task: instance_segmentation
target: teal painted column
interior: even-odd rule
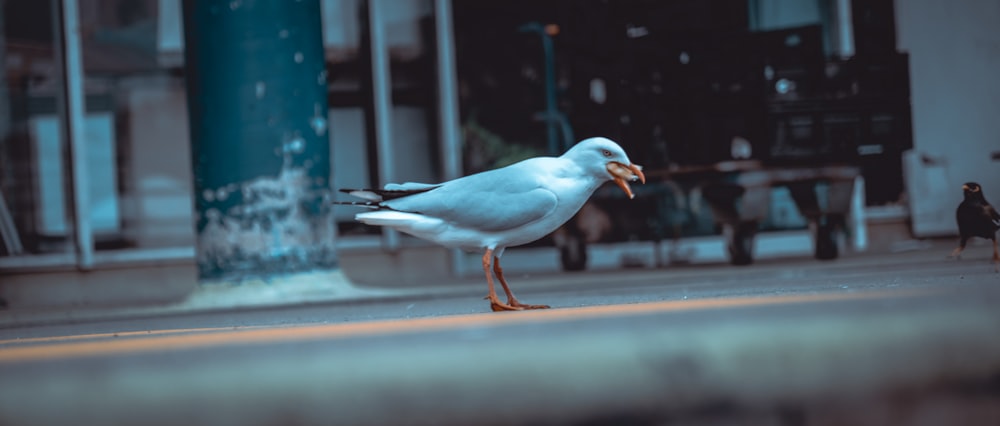
[[[278,274],[336,268],[335,224],[329,202],[331,169],[327,128],[327,88],[319,0],[288,1],[266,0],[184,0],[185,62],[193,163],[198,262],[200,279],[270,278]]]

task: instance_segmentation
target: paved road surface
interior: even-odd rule
[[[556,310],[490,314],[480,285],[448,289],[433,296],[381,302],[204,314],[0,330],[0,424],[459,424],[1000,424],[1000,278],[986,262],[906,262],[887,260],[828,263],[805,261],[775,262],[748,268],[729,267],[631,271],[510,278],[524,302],[553,304]]]

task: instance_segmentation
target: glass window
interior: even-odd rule
[[[179,0],[82,0],[78,1],[85,107],[84,132],[90,222],[97,252],[112,253],[116,250],[179,248],[186,256],[194,242],[191,202],[191,163],[183,72],[181,68],[182,31]],[[69,189],[73,185],[68,172],[71,160],[62,133],[58,106],[59,78],[52,2],[2,1],[4,49],[0,62],[5,64],[6,78],[0,94],[0,186],[5,202],[0,211],[0,230],[4,230],[0,256],[69,253],[73,252]]]
[[[53,20],[50,2],[0,1],[2,49],[0,53],[0,61],[4,66],[4,82],[0,86],[0,238],[0,254],[7,256],[46,253],[68,253],[73,249],[68,237],[69,216],[65,207],[64,187],[67,178],[62,172],[69,168],[64,146],[60,143],[58,123],[54,120],[56,108],[54,96],[58,89],[58,74],[53,32]]]
[[[95,227],[98,249],[133,248],[156,248],[193,245],[191,197],[191,162],[184,81],[179,58],[181,30],[179,1],[133,0],[80,0],[84,68],[86,75],[88,97],[107,99],[106,103],[88,105],[88,116],[109,127],[93,143],[106,143],[112,147],[113,154],[102,158],[107,163],[91,164],[91,170],[113,170],[113,178],[94,174],[90,177],[116,181],[115,190],[101,196],[106,201],[100,210],[92,210],[92,216],[101,218],[111,225],[98,235]]]

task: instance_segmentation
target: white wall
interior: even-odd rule
[[[385,26],[386,42],[390,49],[390,55],[394,58],[408,60],[420,55],[424,48],[420,34],[420,19],[432,13],[431,0],[382,0],[386,6],[382,8],[383,12],[382,21]],[[355,56],[360,46],[361,33],[360,14],[360,0],[321,0],[323,18],[323,36],[328,60],[335,62]]]
[[[925,186],[921,192],[910,192],[909,197],[940,213],[913,217],[914,221],[942,219],[938,225],[927,223],[926,229],[940,228],[942,232],[931,232],[927,234],[957,234],[953,211],[961,199],[961,184],[967,181],[977,181],[983,185],[986,196],[995,205],[1000,202],[1000,161],[990,160],[991,153],[1000,151],[1000,0],[966,0],[954,2],[934,0],[900,0],[895,2],[896,12],[898,49],[910,53],[910,63],[914,146],[917,153],[941,160],[943,172],[939,171],[932,185]],[[941,193],[932,193],[940,187]]]
[[[66,203],[67,183],[64,171],[67,161],[64,157],[64,146],[58,118],[54,115],[37,115],[28,120],[35,152],[38,205],[37,209],[39,233],[48,236],[67,236],[71,230]],[[116,154],[114,120],[110,112],[87,113],[84,125],[85,153],[88,170],[87,186],[88,190],[90,223],[96,235],[108,234],[115,235],[120,231],[119,199],[116,192],[117,178],[114,167]]]
[[[191,192],[193,183],[186,98],[183,82],[165,77],[133,77],[120,82],[127,102],[128,138],[130,145],[126,186],[123,203],[124,215],[129,222],[126,231],[140,248],[189,246],[194,243],[193,209]]]

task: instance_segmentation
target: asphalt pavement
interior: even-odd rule
[[[241,310],[146,316],[0,329],[0,424],[425,424],[458,425],[481,424],[664,425],[668,424],[871,425],[1000,424],[1000,279],[985,256],[948,261],[936,252],[912,252],[875,256],[851,256],[831,263],[798,258],[768,261],[746,268],[718,265],[682,268],[621,270],[590,273],[508,276],[522,301],[554,305],[549,311],[489,313],[482,282],[458,283],[406,296]]]

